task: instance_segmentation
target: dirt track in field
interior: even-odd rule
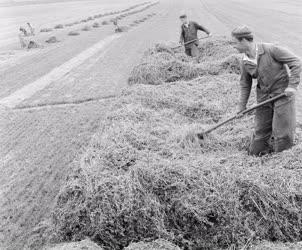
[[[155,42],[166,41],[178,41],[179,33],[178,15],[182,10],[186,10],[193,18],[209,28],[213,33],[228,35],[232,28],[244,22],[256,30],[256,34],[262,41],[277,41],[290,47],[302,57],[302,36],[301,32],[302,20],[300,1],[295,0],[288,4],[272,0],[268,1],[264,6],[258,1],[190,0],[162,0],[159,4],[144,12],[125,19],[121,24],[126,25],[154,11],[157,15],[131,29],[109,45],[105,51],[100,51],[89,58],[81,65],[71,69],[67,74],[53,82],[20,103],[18,107],[43,106],[35,109],[12,109],[1,106],[0,111],[0,170],[2,174],[0,178],[0,249],[21,249],[27,237],[27,232],[41,221],[49,216],[56,195],[73,164],[77,164],[77,160],[108,110],[108,97],[118,95],[121,89],[126,86],[128,76],[133,66],[138,63],[143,52]],[[0,99],[6,98],[26,86],[40,79],[56,67],[58,67],[93,45],[112,34],[112,26],[104,26],[75,37],[59,36],[64,38],[61,43],[55,44],[25,56],[16,64],[0,69]],[[93,102],[86,102],[76,105],[62,105],[62,103],[80,102],[92,99],[100,100]],[[282,11],[278,10],[277,2],[282,5]],[[300,121],[302,121],[302,108],[299,112]],[[292,23],[297,23],[293,28]],[[269,2],[274,4],[272,8]]]

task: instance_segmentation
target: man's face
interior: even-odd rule
[[[248,47],[246,43],[247,41],[244,39],[241,40],[241,41],[234,37],[232,37],[231,43],[233,47],[237,50],[238,50],[239,53],[245,53],[247,51]]]
[[[187,22],[187,17],[183,17],[181,18],[180,19],[180,20],[182,24],[186,24]]]

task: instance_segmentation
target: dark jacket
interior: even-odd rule
[[[193,21],[189,22],[188,27],[187,27],[183,24],[181,27],[180,42],[184,42],[185,43],[194,40],[198,38],[197,33],[198,30],[204,31],[205,33],[210,34],[209,30],[208,30],[204,27],[195,22],[191,22]],[[189,44],[185,46],[187,47],[191,45]],[[195,44],[198,44],[198,41],[196,41]]]
[[[249,61],[241,61],[241,80],[240,78],[241,91],[240,110],[245,108],[249,98],[251,90],[253,77],[257,79],[257,101],[261,102],[273,96],[283,93],[288,86],[296,89],[300,81],[301,66],[301,62],[299,58],[291,52],[282,47],[271,44],[262,43],[258,45],[258,51],[257,70],[252,70],[253,67],[249,67]],[[287,66],[289,70],[288,73]]]

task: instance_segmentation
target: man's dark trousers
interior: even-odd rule
[[[255,128],[252,140],[249,151],[250,154],[255,155],[260,155],[272,152],[270,151],[279,152],[288,149],[293,145],[295,129],[296,125],[295,106],[295,96],[282,98],[257,109],[255,117]],[[270,141],[273,136],[273,145],[270,144]]]
[[[198,44],[193,43],[193,44],[185,46],[185,51],[186,55],[193,57],[194,57],[198,58],[200,54],[199,52],[198,45]]]

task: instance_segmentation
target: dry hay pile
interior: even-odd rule
[[[50,32],[54,29],[48,28],[43,28],[39,31],[42,32]]]
[[[91,29],[91,27],[87,25],[85,26],[80,30],[85,31],[90,31]]]
[[[71,31],[67,34],[70,36],[78,36],[80,33],[76,31]]]
[[[67,180],[58,197],[51,224],[52,240],[58,242],[83,240],[87,237],[105,249],[192,249],[237,249],[250,243],[262,241],[295,241],[302,240],[302,144],[302,129],[298,127],[298,133],[294,148],[290,150],[260,158],[247,155],[246,150],[252,126],[252,115],[247,116],[228,125],[214,132],[203,141],[190,142],[185,139],[186,132],[200,131],[211,126],[235,113],[238,99],[238,74],[224,72],[224,74],[199,76],[190,81],[180,81],[158,85],[133,85],[112,103],[112,107],[91,142],[79,165]],[[167,47],[157,47],[152,53],[164,53],[168,60],[176,55]],[[160,242],[165,242],[163,248],[158,248]]]
[[[57,24],[59,25],[55,25],[54,28],[55,29],[63,29],[65,27],[61,24]]]
[[[237,53],[235,49],[231,46],[230,40],[229,40],[225,37],[212,37],[212,38],[204,40],[203,39],[199,46],[201,56],[200,60],[206,61],[210,60],[214,58],[224,58],[229,56],[229,55]]]
[[[101,26],[98,24],[100,23],[96,22],[92,25],[93,28],[97,28]]]
[[[47,43],[57,43],[60,41],[54,36],[52,36],[45,41]]]
[[[234,103],[233,95],[239,93],[236,84],[237,75],[223,75],[214,78],[211,76],[207,76],[188,82],[176,82],[169,84],[152,87],[144,85],[140,85],[125,92],[127,94],[134,96],[136,101],[140,102],[145,107],[160,111],[166,109],[171,109],[176,113],[189,119],[196,120],[205,124],[216,122],[220,120],[225,113],[230,111],[230,108]],[[217,96],[225,96],[224,99],[217,99]],[[229,88],[227,89],[223,86],[227,84]],[[216,95],[212,95],[214,91]]]
[[[167,82],[172,82],[182,80],[190,80],[202,75],[217,75],[227,73],[233,73],[240,74],[239,54],[235,54],[229,43],[221,38],[214,38],[211,40],[201,43],[200,50],[203,57],[200,64],[196,64],[193,59],[188,57],[180,50],[173,50],[166,45],[158,44],[152,49],[146,52],[144,57],[139,65],[134,68],[128,81],[131,84],[145,84],[158,85]],[[230,52],[230,54],[226,54],[225,51]],[[221,49],[217,51],[217,46]]]
[[[96,14],[98,15],[94,15],[95,20],[96,18],[100,18],[103,17],[103,14]]]
[[[119,33],[128,31],[129,28],[126,26],[120,26],[114,30],[116,31],[114,32]]]

